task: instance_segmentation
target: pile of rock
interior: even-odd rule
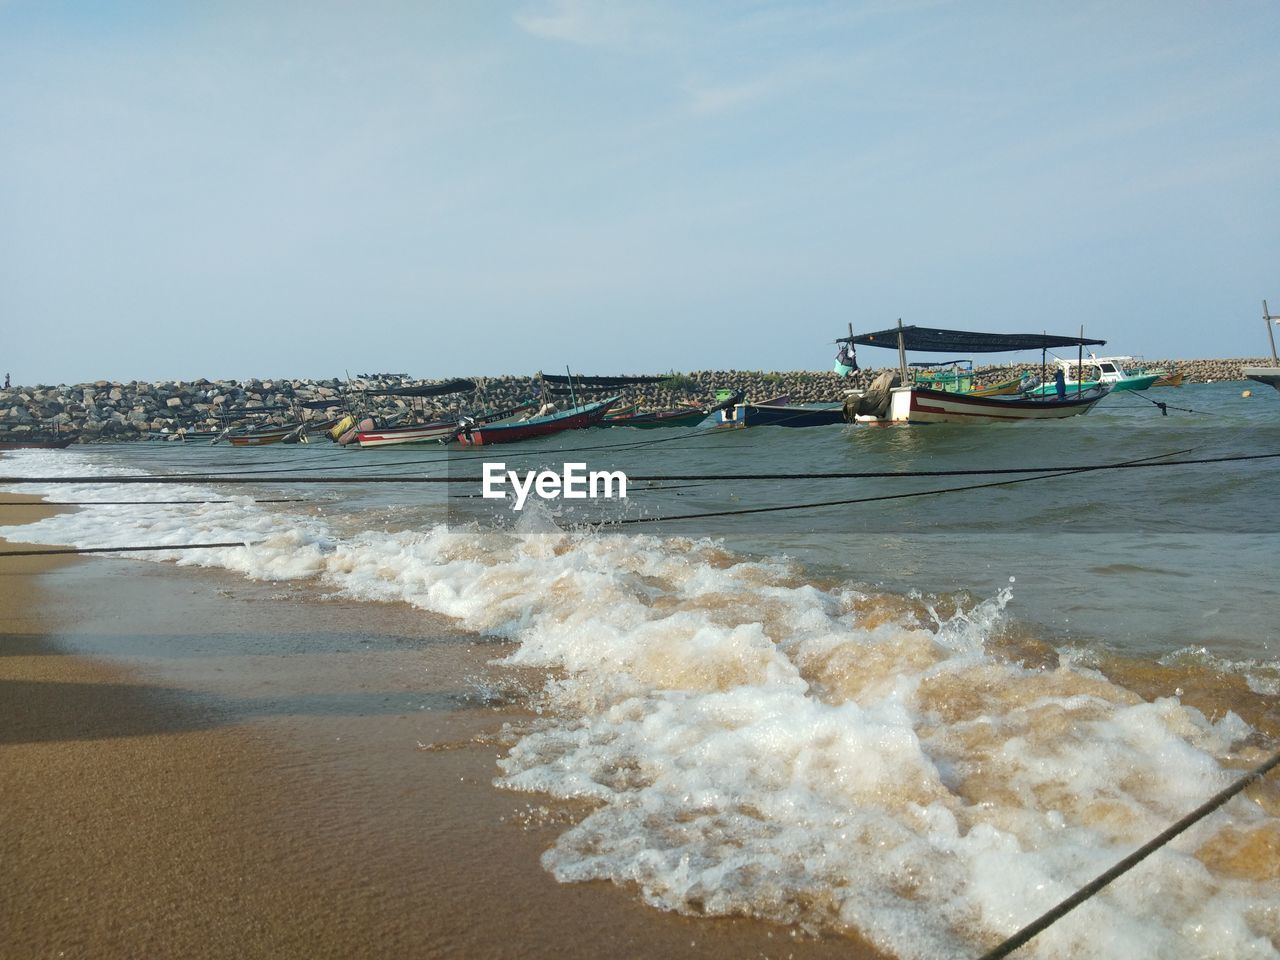
[[[83,442],[131,440],[171,436],[179,431],[196,432],[327,419],[345,414],[350,399],[359,413],[387,421],[413,414],[429,418],[465,407],[501,407],[539,396],[539,386],[531,376],[478,378],[480,393],[428,399],[382,396],[363,391],[440,382],[413,380],[403,375],[384,374],[357,381],[296,379],[232,381],[95,382],[72,385],[16,387],[0,391],[0,434],[15,437],[52,434],[75,435]],[[667,408],[687,402],[710,403],[719,391],[742,392],[756,402],[785,395],[794,403],[833,402],[842,400],[847,389],[865,387],[881,370],[862,370],[845,379],[829,372],[698,371],[674,375],[664,382],[621,390],[624,400],[648,408]],[[1148,361],[1147,368],[1180,369],[1187,383],[1241,379],[1240,366],[1270,363],[1261,359]],[[980,380],[995,381],[1025,372],[1039,375],[1039,365],[992,365],[978,368]],[[604,391],[579,392],[579,401],[603,398]]]

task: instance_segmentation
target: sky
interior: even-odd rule
[[[905,323],[987,331],[1077,334],[1108,339],[1104,352],[1168,358],[1261,356],[1268,352],[1261,301],[1280,313],[1280,5],[1270,0],[1124,2],[852,2],[521,0],[514,2],[76,2],[0,0],[0,367],[18,383],[327,376],[384,371],[438,377],[563,370],[592,373],[831,368],[835,337]],[[891,352],[862,349],[863,366],[890,365]]]

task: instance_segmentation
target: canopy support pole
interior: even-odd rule
[[[900,374],[903,386],[909,385],[904,343],[903,324],[900,317],[898,320],[898,346],[900,365]]]
[[[1274,317],[1269,314],[1267,301],[1263,300],[1264,314],[1264,321],[1267,327],[1273,362],[1276,366],[1280,366],[1280,357],[1277,356],[1277,352],[1275,340],[1271,322],[1274,320],[1280,320],[1280,317]]]
[[[1080,330],[1080,343],[1078,347],[1077,387],[1077,395],[1078,397],[1082,389],[1083,379],[1083,351],[1084,327],[1082,323]]]

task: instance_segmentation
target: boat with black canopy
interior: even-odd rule
[[[1001,334],[964,331],[906,325],[899,321],[897,327],[838,339],[836,343],[898,350],[898,372],[887,371],[865,390],[850,391],[843,407],[846,421],[868,424],[983,423],[1059,419],[1086,413],[1107,393],[1106,387],[1058,391],[1048,397],[1008,396],[978,396],[935,389],[914,381],[906,358],[907,352],[942,353],[955,355],[1040,350],[1043,369],[1048,350],[1072,346],[1103,345],[1106,341],[1074,337],[1039,334]]]

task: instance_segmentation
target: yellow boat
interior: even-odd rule
[[[1161,377],[1152,384],[1153,387],[1180,387],[1183,383],[1183,372],[1175,370],[1167,373],[1163,373]]]
[[[990,386],[971,389],[963,392],[968,396],[981,397],[1014,395],[1018,392],[1023,379],[1019,376]]]

